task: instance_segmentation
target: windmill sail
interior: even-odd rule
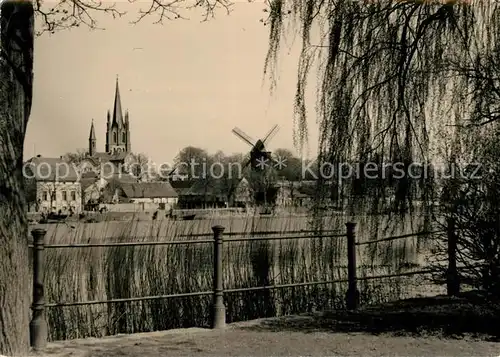
[[[262,140],[262,141],[264,144],[273,137],[275,136],[279,128],[278,125],[275,125],[266,135]]]
[[[251,146],[254,146],[255,141],[246,134],[241,130],[238,128],[236,127],[231,131],[241,139],[247,143]]]

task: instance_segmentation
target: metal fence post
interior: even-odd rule
[[[346,296],[346,306],[348,310],[353,310],[357,308],[359,303],[359,292],[357,288],[356,265],[356,249],[355,245],[356,241],[355,232],[356,223],[348,222],[350,223],[346,223],[347,231],[347,237],[348,259],[348,288]]]
[[[460,283],[456,259],[457,243],[458,237],[455,231],[456,227],[455,221],[453,218],[449,218],[447,224],[447,232],[448,244],[447,248],[448,252],[448,258],[447,281],[447,296],[457,296],[460,291]]]
[[[44,251],[44,240],[46,233],[46,231],[42,229],[35,229],[31,231],[34,243],[33,249],[33,286],[32,319],[30,323],[30,343],[34,350],[40,350],[46,347],[48,338],[48,328],[45,316],[44,287],[45,264]]]
[[[214,234],[214,279],[213,288],[214,292],[213,299],[213,305],[212,328],[215,329],[224,329],[226,324],[225,313],[225,307],[223,297],[223,286],[222,263],[223,237],[224,227],[218,225],[213,227],[212,227]]]

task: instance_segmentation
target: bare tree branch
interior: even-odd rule
[[[117,19],[128,12],[117,9],[116,3],[108,3],[107,1],[95,0],[60,0],[54,3],[53,1],[35,0],[34,5],[35,12],[41,21],[37,22],[41,28],[36,35],[40,35],[47,32],[52,33],[74,27],[86,26],[91,29],[102,29],[97,25],[96,17],[100,14],[105,14]],[[149,0],[148,6],[144,9],[139,10],[139,14],[136,20],[132,21],[132,24],[136,24],[148,17],[155,17],[154,24],[162,24],[164,20],[187,19],[186,12],[196,9],[202,9],[202,21],[206,21],[215,16],[217,9],[224,9],[229,15],[232,3],[230,0]],[[139,0],[128,0],[132,4]]]
[[[35,0],[34,7],[36,15],[40,18],[39,25],[41,28],[37,33],[37,36],[47,32],[54,33],[57,31],[74,27],[85,26],[92,29],[99,29],[95,17],[98,13],[104,13],[116,18],[125,14],[125,12],[117,11],[115,3],[108,4],[98,0],[61,0],[55,3],[52,1]]]

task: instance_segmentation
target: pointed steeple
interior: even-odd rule
[[[119,89],[118,77],[117,75],[116,82],[115,97],[114,104],[112,122],[112,126],[117,125],[120,127],[124,124],[123,119],[123,114],[121,105],[121,101]]]
[[[96,152],[96,138],[94,124],[94,120],[92,119],[91,127],[89,137],[89,150],[88,152],[89,156],[94,156],[94,155]]]
[[[89,140],[96,140],[96,137],[94,125],[94,121],[92,118],[92,121],[90,131]]]

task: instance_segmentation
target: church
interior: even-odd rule
[[[89,198],[97,198],[104,187],[112,180],[116,182],[137,183],[138,179],[127,173],[129,165],[134,162],[134,157],[131,151],[131,145],[130,124],[128,111],[123,112],[122,107],[118,78],[117,77],[116,83],[113,108],[112,113],[108,110],[106,127],[104,151],[97,151],[97,138],[94,121],[91,122],[90,131],[88,142],[88,151],[86,156],[80,163],[79,168],[81,175],[81,185],[86,203]]]
[[[138,180],[127,173],[127,167],[130,162],[133,162],[133,156],[131,150],[130,124],[128,111],[123,112],[120,94],[118,77],[117,76],[115,91],[113,108],[112,113],[108,110],[106,127],[104,151],[97,151],[97,137],[95,127],[94,120],[92,119],[88,141],[88,151],[86,156],[80,163],[79,168],[81,175],[81,181],[83,201],[85,205],[91,200],[96,201],[101,195],[102,191],[112,179],[118,182],[127,182],[136,183]]]
[[[112,169],[114,173],[123,173],[127,162],[131,156],[131,140],[129,115],[128,111],[123,112],[120,94],[118,78],[117,77],[116,84],[114,102],[112,114],[108,109],[107,115],[107,119],[105,139],[105,150],[101,152],[97,151],[97,139],[94,121],[92,118],[90,130],[88,146],[88,152],[86,157],[82,163],[81,169],[84,173],[89,171],[100,172],[104,163],[111,163],[115,165],[104,165],[108,167],[106,171]],[[104,172],[105,176],[108,173]]]

